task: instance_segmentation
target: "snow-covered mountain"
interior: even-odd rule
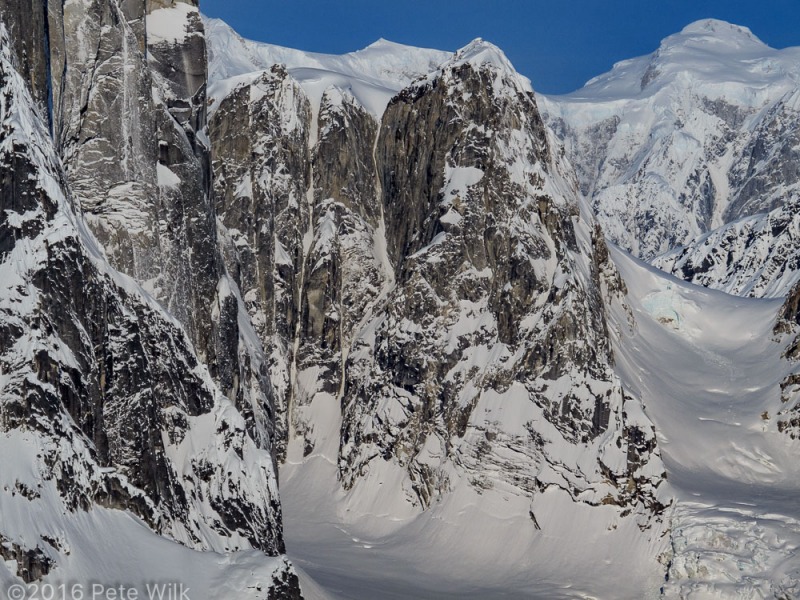
[[[743,27],[704,20],[667,39],[655,54],[625,62],[568,97],[539,98],[498,47],[479,39],[453,54],[381,41],[345,56],[315,54],[244,40],[221,21],[202,18],[194,0],[87,0],[39,5],[0,0],[0,366],[0,583],[86,581],[132,585],[177,580],[193,588],[192,598],[300,598],[360,598],[793,597],[800,596],[798,487],[800,290],[797,282],[798,50],[770,50]],[[647,265],[606,240],[606,236],[663,268]]]
[[[775,50],[762,43],[748,29],[713,19],[692,23],[680,33],[666,38],[655,53],[616,64],[609,73],[599,76],[574,93],[542,100],[548,122],[563,140],[585,193],[607,235],[618,245],[647,260],[695,240],[699,236],[735,220],[775,209],[797,196],[800,118],[800,47]]]
[[[414,78],[380,83],[396,94],[377,103],[352,82],[377,80],[348,56],[327,57],[244,42],[223,28],[220,41],[210,36],[212,62],[235,66],[243,47],[260,48],[265,59],[218,71],[210,89],[216,200],[226,258],[266,347],[273,348],[270,362],[280,419],[283,494],[298,559],[322,587],[395,597],[455,594],[568,596],[552,580],[601,596],[685,595],[694,589],[716,594],[745,570],[750,592],[795,593],[799,574],[789,566],[798,538],[793,513],[778,501],[766,532],[793,531],[788,546],[761,544],[739,570],[734,551],[717,567],[714,540],[729,534],[732,545],[753,546],[761,534],[747,525],[749,515],[696,483],[713,473],[720,485],[734,485],[737,475],[767,488],[775,482],[793,490],[791,426],[795,389],[789,337],[773,329],[782,300],[760,303],[697,290],[608,249],[581,199],[591,159],[605,165],[604,145],[585,155],[575,150],[574,122],[608,119],[609,106],[631,120],[635,102],[654,103],[641,131],[630,123],[618,129],[646,138],[669,122],[665,113],[697,110],[695,134],[716,161],[722,144],[753,157],[746,175],[730,156],[730,171],[747,182],[711,203],[716,216],[700,223],[691,206],[675,203],[674,216],[688,223],[686,236],[653,247],[660,251],[693,238],[735,214],[772,208],[792,219],[792,90],[797,89],[793,51],[772,52],[745,30],[717,22],[702,22],[669,39],[641,71],[656,63],[662,78],[648,93],[623,84],[589,98],[542,98],[555,133],[564,136],[579,173],[577,182],[542,123],[529,81],[518,75],[498,49],[478,39],[425,74],[421,60]],[[752,438],[730,450],[731,430],[716,425],[714,402],[726,373],[752,379],[760,368],[759,403],[739,393],[729,426],[753,428]],[[793,284],[789,259],[791,240],[776,225],[765,245],[775,267],[762,269],[758,295],[781,295]],[[689,457],[712,449],[732,465],[704,471]],[[685,61],[705,99],[687,95],[678,66]],[[591,567],[602,547],[621,557],[601,570]],[[754,74],[739,83],[730,73],[748,59]],[[737,255],[731,272],[750,281],[749,263]],[[400,46],[386,63],[401,64],[416,52]],[[666,483],[661,476],[661,443],[669,444]],[[636,573],[621,590],[613,583],[633,566]],[[685,408],[686,422],[670,417],[677,401]],[[673,222],[651,235],[674,234]],[[569,568],[550,559],[570,554]],[[634,212],[639,192],[629,191],[630,208]],[[672,377],[688,381],[686,390],[673,386]],[[619,231],[600,209],[600,222]],[[741,320],[735,337],[722,334]],[[631,149],[643,157],[656,146]],[[660,346],[674,353],[661,362]]]
[[[344,526],[395,528],[447,506],[478,502],[486,516],[504,503],[527,548],[539,529],[562,530],[577,517],[587,524],[595,510],[599,520],[591,528],[600,543],[633,549],[659,541],[670,496],[663,494],[664,474],[652,425],[644,415],[640,399],[627,393],[614,373],[607,319],[610,302],[622,302],[623,289],[602,237],[578,199],[577,182],[554,148],[542,121],[530,84],[495,46],[478,39],[402,89],[377,113],[349,84],[330,80],[324,93],[308,87],[302,62],[212,82],[211,134],[217,210],[227,263],[266,347],[271,348],[271,373],[276,392],[285,480],[293,481],[300,496],[336,497]],[[663,569],[654,555],[645,553],[642,581]],[[228,45],[217,43],[210,28],[212,57],[223,64]],[[638,542],[631,545],[630,530],[638,531]],[[617,536],[608,519],[626,532]],[[483,553],[474,545],[471,561]],[[399,47],[397,61],[409,50]]]

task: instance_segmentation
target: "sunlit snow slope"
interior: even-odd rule
[[[678,499],[672,522],[668,578],[664,585],[666,598],[796,598],[800,592],[800,466],[797,460],[800,444],[777,430],[776,412],[782,408],[780,384],[792,367],[782,356],[787,341],[772,332],[782,300],[743,299],[681,282],[616,250],[613,255],[626,281],[636,325],[631,329],[627,324],[628,314],[618,314],[617,368],[625,384],[643,400],[647,414],[655,423],[670,485]]]

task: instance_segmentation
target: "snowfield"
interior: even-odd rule
[[[646,412],[656,425],[669,482],[677,501],[672,523],[669,581],[664,584],[666,598],[792,598],[800,596],[800,464],[797,460],[800,444],[777,430],[775,412],[781,408],[780,385],[793,366],[782,357],[788,340],[773,334],[776,315],[784,300],[744,299],[684,283],[640,262],[620,250],[614,250],[615,260],[627,283],[636,326],[632,332],[625,324],[625,315],[620,315],[617,343],[618,371],[629,388],[644,400]],[[645,300],[667,291],[676,320],[668,321]]]

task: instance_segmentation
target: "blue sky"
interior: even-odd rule
[[[361,48],[381,37],[406,44],[452,50],[463,46],[476,37],[482,37],[501,47],[519,71],[531,78],[536,89],[545,93],[564,93],[578,88],[588,79],[608,70],[614,62],[654,51],[661,39],[698,19],[712,17],[746,26],[769,45],[779,48],[800,45],[800,0],[629,0],[421,0],[200,0],[201,10],[207,15],[224,19],[244,37],[317,52],[341,53]]]

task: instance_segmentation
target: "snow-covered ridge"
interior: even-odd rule
[[[314,106],[318,108],[321,97],[328,88],[335,87],[350,93],[376,117],[380,116],[391,97],[415,79],[432,71],[453,55],[449,52],[412,47],[381,39],[361,50],[341,55],[335,55],[309,52],[248,40],[240,36],[223,21],[204,17],[209,54],[209,96],[218,101],[238,84],[254,81],[258,74],[278,64],[284,65],[295,80],[299,82]]]
[[[450,57],[450,52],[412,47],[381,39],[361,50],[341,55],[310,52],[244,39],[222,20],[203,17],[210,48],[209,57],[209,80],[214,81],[254,71],[266,70],[275,64],[284,64],[288,69],[309,68],[338,73],[363,79],[375,84],[402,86],[417,76],[425,74]]]
[[[800,202],[797,199],[766,214],[756,215],[739,220],[706,234],[687,246],[657,258],[652,264],[685,280],[732,294],[759,298],[786,296],[800,277]]]
[[[222,20],[204,17],[209,53],[209,96],[212,101],[211,113],[223,98],[242,85],[250,85],[256,82],[262,72],[276,65],[283,65],[302,88],[310,101],[314,115],[318,114],[323,95],[333,87],[351,96],[379,120],[392,97],[411,84],[422,85],[439,77],[446,72],[467,64],[476,69],[489,68],[498,75],[495,84],[496,89],[506,88],[514,93],[533,93],[530,80],[518,73],[500,48],[480,38],[475,39],[455,53],[409,46],[381,39],[361,50],[340,55],[313,53],[244,39]]]

